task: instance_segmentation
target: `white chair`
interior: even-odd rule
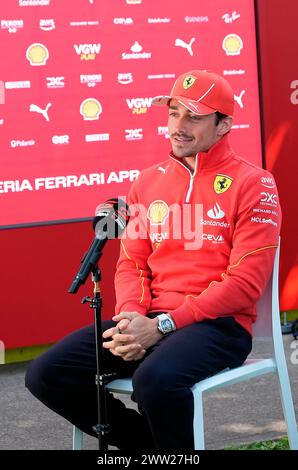
[[[272,338],[273,342],[273,354],[271,358],[263,359],[247,359],[242,366],[232,369],[226,370],[202,381],[196,384],[191,388],[194,396],[194,430],[195,450],[201,450],[205,448],[204,431],[203,393],[211,391],[265,374],[272,372],[278,376],[281,399],[287,430],[290,448],[298,450],[298,437],[296,420],[282,338],[279,308],[278,280],[279,260],[279,247],[276,252],[272,275],[270,280],[263,295],[257,304],[257,320],[254,326],[254,337],[265,338]],[[112,392],[128,394],[132,394],[132,380],[128,378],[113,380],[107,385],[107,389]],[[82,449],[83,433],[79,429],[73,426],[73,450],[77,450]]]

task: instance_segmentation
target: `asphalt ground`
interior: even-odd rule
[[[279,392],[278,380],[276,374],[269,374],[206,394],[204,401],[206,449],[222,449],[232,445],[236,445],[258,441],[278,438],[286,434],[286,430]],[[24,377],[28,363],[19,363],[0,366],[0,450],[70,450],[72,446],[72,425],[46,407],[31,395],[24,385]],[[294,342],[292,335],[284,335],[283,339],[297,420],[298,418],[298,341]],[[271,342],[258,339],[255,343],[251,357],[270,357],[271,349]],[[88,436],[84,436],[84,449],[97,449],[97,440]],[[119,395],[130,407],[135,406],[126,395]]]

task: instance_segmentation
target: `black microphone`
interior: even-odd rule
[[[123,200],[115,198],[111,198],[97,207],[96,211],[96,215],[93,221],[93,228],[95,232],[95,238],[81,262],[81,266],[68,291],[70,293],[76,293],[81,285],[84,284],[89,275],[97,266],[97,264],[102,254],[102,251],[108,239],[118,238],[124,231],[130,217],[129,208]]]

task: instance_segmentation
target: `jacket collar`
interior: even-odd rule
[[[229,136],[227,133],[224,137],[217,142],[206,152],[199,152],[195,158],[199,158],[197,170],[200,171],[215,169],[216,167],[220,166],[234,155],[234,152],[231,147],[229,141]],[[186,167],[181,159],[175,156],[172,150],[170,153],[170,158],[180,163],[179,167],[181,167],[181,164]]]

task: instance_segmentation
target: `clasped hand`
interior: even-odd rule
[[[108,341],[103,342],[103,347],[110,350],[111,353],[117,356],[121,356],[126,361],[142,359],[145,354],[147,349],[158,341],[162,335],[157,331],[157,320],[146,317],[136,312],[122,312],[112,317],[113,321],[118,322],[116,326],[106,330],[103,334],[103,339],[111,339]]]

